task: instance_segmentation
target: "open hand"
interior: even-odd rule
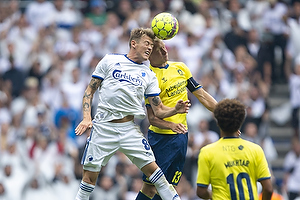
[[[184,134],[187,133],[187,130],[185,125],[180,123],[176,124],[177,123],[173,123],[171,127],[172,131],[180,134]]]
[[[188,113],[188,111],[191,105],[189,100],[183,101],[184,100],[179,100],[176,105],[175,108],[178,114],[179,113]]]
[[[92,128],[93,124],[91,120],[82,120],[76,128],[75,131],[76,135],[82,135],[87,129]]]

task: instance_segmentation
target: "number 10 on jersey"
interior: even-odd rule
[[[250,200],[254,200],[253,192],[251,183],[249,175],[246,173],[239,173],[235,181],[233,174],[229,174],[227,177],[227,184],[229,184],[230,191],[231,197],[232,200],[237,200],[237,199],[241,200],[245,200],[245,196],[244,192],[246,189],[246,191],[248,190]],[[243,178],[246,182],[247,186],[247,188],[243,188],[243,182],[242,184]],[[239,196],[239,198],[237,198],[236,189],[235,185],[237,185]]]

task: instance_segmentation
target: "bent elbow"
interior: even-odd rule
[[[273,194],[273,188],[267,188],[262,191],[265,193],[271,195]]]
[[[197,196],[203,199],[210,199],[210,191],[209,193],[208,188],[198,187],[197,186],[197,191],[196,192]]]
[[[148,116],[148,118],[149,124],[153,125],[154,124],[157,117],[154,115],[150,116]]]

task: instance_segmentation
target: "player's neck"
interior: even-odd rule
[[[167,66],[167,62],[160,64],[154,64],[150,63],[152,67],[161,68],[163,68]]]
[[[222,131],[221,132],[221,137],[239,137],[239,132],[238,131],[233,133],[226,133]]]
[[[140,64],[144,62],[146,60],[141,60],[139,56],[131,52],[130,51],[127,55],[126,53],[127,58],[130,59],[130,60],[136,62],[134,63],[139,63]]]

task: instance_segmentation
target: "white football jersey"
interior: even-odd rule
[[[144,64],[139,64],[129,59],[126,55],[120,54],[107,54],[97,65],[91,77],[102,79],[103,80],[99,88],[99,101],[97,111],[95,118],[96,121],[110,121],[114,119],[121,119],[128,115],[133,115],[138,118],[144,118],[146,115],[145,110],[142,103],[145,96],[158,96],[160,92],[157,79],[153,71],[152,71]]]

